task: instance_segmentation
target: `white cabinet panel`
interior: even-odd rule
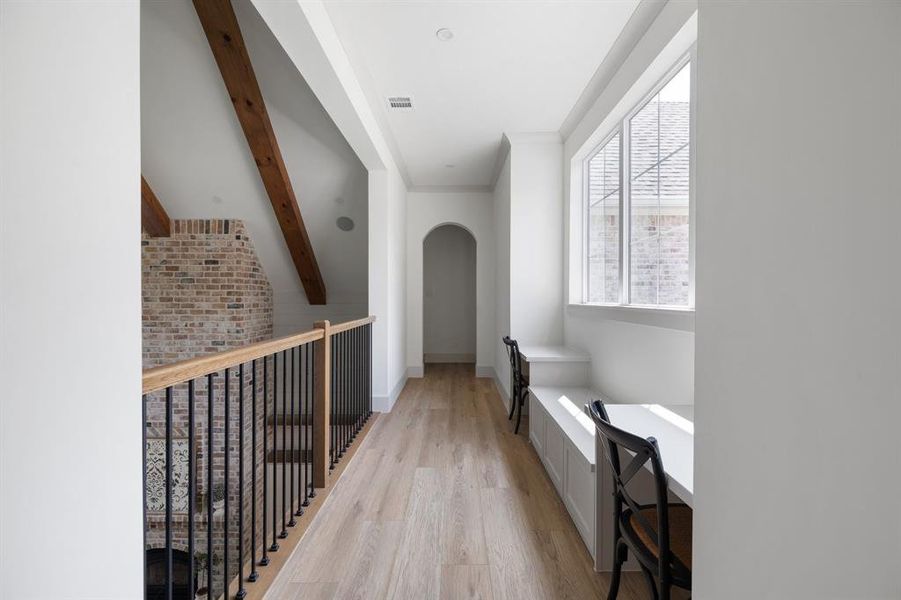
[[[547,417],[546,412],[537,400],[530,393],[529,398],[529,438],[539,457],[543,457],[545,445],[545,432]]]
[[[542,458],[546,469],[559,494],[562,496],[563,492],[563,479],[565,464],[565,449],[566,438],[563,431],[554,420],[547,419],[545,429],[545,446]]]
[[[565,504],[572,518],[590,553],[594,555],[595,526],[594,522],[596,509],[595,502],[595,491],[596,487],[595,474],[592,470],[592,465],[572,442],[567,439],[564,446],[565,456],[564,490],[562,495]]]

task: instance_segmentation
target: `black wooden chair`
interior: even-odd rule
[[[511,372],[511,406],[508,420],[511,420],[515,411],[517,415],[514,431],[517,435],[520,425],[523,406],[528,393],[528,384],[522,373],[521,364],[521,358],[517,341],[507,336],[501,338],[506,347],[510,362]]]
[[[623,563],[631,549],[645,575],[655,600],[670,600],[672,586],[691,590],[691,551],[692,511],[687,505],[668,502],[668,484],[656,440],[652,437],[645,439],[612,426],[601,400],[595,400],[590,405],[590,412],[603,445],[605,456],[611,467],[614,499],[614,564],[608,600],[613,600],[617,597]],[[655,501],[651,504],[638,504],[629,491],[629,482],[650,461],[655,491]],[[635,454],[623,469],[620,456],[626,457]],[[620,455],[620,448],[629,451]]]

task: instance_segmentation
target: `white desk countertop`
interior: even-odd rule
[[[691,507],[693,503],[693,454],[694,444],[693,405],[627,404],[604,403],[612,423],[616,426],[644,438],[653,437],[657,440],[664,467],[669,477],[670,489]],[[584,406],[592,399],[602,397],[585,388],[536,386],[529,388],[531,392],[591,464],[595,465],[595,428],[591,418],[584,412]],[[650,462],[644,466],[650,470]]]
[[[693,506],[693,461],[694,439],[693,406],[605,404],[611,423],[617,427],[644,438],[653,437],[657,440],[664,469],[668,475],[670,490],[690,506]],[[651,466],[648,461],[644,466],[650,470]]]
[[[590,355],[579,350],[562,346],[539,346],[524,346],[520,347],[520,354],[524,360],[531,363],[536,362],[590,362]]]

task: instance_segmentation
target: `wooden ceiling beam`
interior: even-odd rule
[[[141,177],[141,220],[142,228],[150,237],[169,237],[171,232],[171,220],[164,208],[150,187],[143,175]]]
[[[194,5],[265,187],[310,304],[321,305],[326,303],[326,289],[271,123],[232,5],[230,0],[194,0]]]

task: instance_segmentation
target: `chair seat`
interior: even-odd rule
[[[690,572],[692,564],[692,509],[685,504],[669,504],[670,549],[675,558]],[[649,554],[659,559],[659,549],[651,535],[632,511],[627,510],[623,512],[623,524],[632,538],[640,541],[645,547]],[[654,537],[657,533],[657,506],[653,505],[639,510],[641,515],[653,529]]]

